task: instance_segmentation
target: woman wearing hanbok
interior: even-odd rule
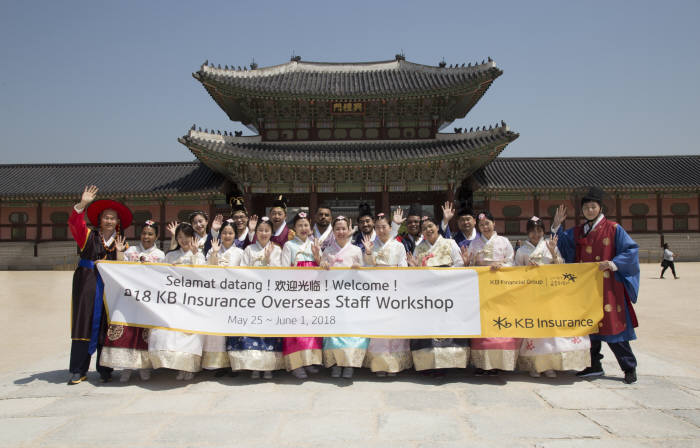
[[[341,376],[345,378],[352,378],[355,368],[362,367],[369,342],[369,338],[353,337],[323,337],[323,351],[324,365],[331,368],[331,377],[337,378]],[[362,250],[351,243],[350,222],[345,216],[338,216],[333,221],[332,227],[335,240],[328,248],[324,250],[321,259],[321,267],[325,269],[332,267],[346,267],[359,268],[362,263]]]
[[[210,265],[227,266],[240,266],[243,256],[243,250],[237,247],[235,243],[236,237],[235,226],[233,218],[224,221],[220,229],[220,244],[218,239],[212,240],[212,245],[207,257],[207,263]],[[204,341],[202,361],[202,368],[209,370],[217,370],[216,376],[222,376],[230,365],[226,347],[226,336],[205,335]]]
[[[309,219],[305,212],[300,212],[294,217],[292,227],[295,234],[295,238],[287,242],[282,249],[281,260],[281,266],[289,266],[308,267],[319,266],[321,255],[321,241],[311,239],[311,228]],[[317,365],[322,365],[322,359],[323,337],[284,337],[283,342],[283,351],[285,366],[296,377],[302,379],[307,378],[309,373],[318,373]]]
[[[412,339],[410,343],[414,367],[418,371],[431,371],[436,369],[457,368],[466,368],[469,357],[469,339],[461,338],[434,338],[430,339]],[[440,224],[434,217],[423,217],[421,222],[422,240],[416,247],[412,256],[408,257],[409,265],[427,267],[464,267],[462,252],[454,240],[445,238],[438,233]]]
[[[495,229],[495,220],[489,212],[480,212],[477,217],[477,223],[480,234],[468,247],[465,263],[474,266],[490,266],[493,271],[504,266],[512,266],[514,255],[513,247],[508,239],[498,235]],[[497,375],[499,370],[512,371],[516,369],[518,353],[522,340],[518,338],[472,338],[471,343],[471,351],[472,363],[475,367],[477,375],[487,374],[492,375]]]
[[[71,347],[69,369],[71,376],[68,381],[68,385],[74,385],[86,380],[92,354],[97,350],[97,361],[96,366],[102,382],[110,382],[112,369],[101,365],[101,353],[107,326],[106,314],[99,289],[101,281],[94,263],[99,260],[116,260],[116,238],[120,232],[131,224],[132,214],[126,206],[116,201],[104,199],[93,202],[99,190],[95,185],[84,188],[80,202],[74,206],[68,223],[71,233],[79,248],[80,260],[73,277],[71,309]],[[88,228],[84,218],[86,212],[90,221],[95,229]],[[100,319],[100,324],[93,327],[93,318]]]
[[[542,372],[549,378],[557,377],[555,371],[572,370],[582,370],[590,365],[590,341],[588,336],[575,336],[577,337],[529,338],[523,339],[518,359],[519,369],[528,370],[531,377],[539,377]],[[523,266],[564,263],[557,247],[558,237],[547,240],[544,236],[544,223],[537,217],[531,217],[527,224],[528,239],[515,254],[515,265]]]
[[[367,367],[379,377],[394,376],[400,371],[410,368],[413,364],[409,339],[371,338],[363,366]],[[370,236],[365,236],[363,243],[365,248],[364,255],[365,266],[382,266],[407,267],[406,252],[403,244],[392,237],[392,232],[390,221],[384,213],[379,213],[375,219],[375,227],[376,237],[373,241]]]
[[[282,353],[282,337],[255,337],[235,336],[226,338],[227,350],[232,370],[250,370],[252,379],[260,378],[262,372],[265,379],[272,379],[272,371],[285,368]],[[241,265],[246,266],[280,266],[281,248],[271,241],[272,231],[272,223],[268,217],[263,217],[256,223],[255,234],[255,242],[247,246],[243,254]]]
[[[199,210],[189,214],[188,221],[194,231],[195,240],[198,250],[205,258],[211,248],[212,241],[218,238],[218,233],[223,221],[223,216],[219,214],[214,219],[212,223],[210,233],[206,231],[208,224],[208,214],[203,211]],[[173,221],[167,226],[167,230],[171,235],[170,250],[175,250],[177,247],[176,233],[175,231],[178,225],[178,221]]]
[[[138,369],[141,379],[145,381],[151,378],[152,365],[148,350],[149,329],[111,324],[108,329],[101,359],[102,366],[123,369],[120,376],[120,382],[126,382],[130,379],[133,369]],[[158,224],[151,220],[146,220],[140,236],[140,244],[126,248],[125,239],[121,237],[117,237],[117,259],[134,262],[161,263],[166,255],[155,244],[158,238]]]
[[[161,329],[152,329],[149,339],[149,353],[153,368],[166,368],[178,370],[176,380],[192,380],[195,373],[201,370],[204,335],[187,333]],[[176,265],[198,265],[205,264],[204,255],[198,249],[194,230],[189,223],[180,223],[175,230],[177,248],[167,253],[165,257],[165,263]]]

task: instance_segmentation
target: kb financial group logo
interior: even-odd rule
[[[533,319],[529,318],[511,318],[499,316],[492,320],[492,326],[497,328],[499,330],[513,328],[511,327],[520,328],[532,328],[533,324]],[[576,282],[577,276],[571,273],[564,273],[561,277],[550,279],[549,286],[565,286]]]

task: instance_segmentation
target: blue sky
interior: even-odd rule
[[[494,124],[503,120],[522,135],[501,154],[507,157],[700,154],[700,148],[691,131],[697,127],[700,98],[700,26],[700,1],[475,2],[375,1],[335,2],[331,1],[203,2],[155,1],[29,1],[3,0],[0,21],[0,131],[2,135],[1,163],[174,161],[193,160],[192,154],[176,141],[192,125],[229,131],[244,129],[225,115],[191,75],[204,60],[223,65],[248,65],[253,58],[261,67],[287,62],[293,53],[311,61],[345,62],[386,60],[403,51],[409,61],[435,65],[444,57],[448,64],[479,61],[491,56],[504,72],[465,119],[456,121],[453,126],[466,127]]]

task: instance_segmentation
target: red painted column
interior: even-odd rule
[[[663,203],[661,193],[657,192],[656,197],[657,219],[657,232],[661,234],[663,234]],[[700,198],[699,201],[700,203]]]
[[[310,216],[314,216],[318,207],[318,194],[314,189],[309,195],[309,212]]]
[[[42,234],[43,207],[43,202],[38,200],[36,211],[36,231],[34,249],[34,257],[38,256],[38,245],[41,240]]]
[[[161,248],[163,248],[166,237],[166,229],[167,224],[166,219],[167,221],[166,212],[166,199],[162,198],[159,202],[160,208],[160,215],[159,220],[160,224],[159,229],[160,233],[159,238],[161,242]]]

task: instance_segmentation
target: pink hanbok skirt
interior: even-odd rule
[[[301,367],[313,365],[318,365],[322,364],[322,359],[323,337],[289,337],[283,339],[283,354],[286,370],[291,371]],[[304,267],[309,266],[319,266],[313,261],[299,261],[296,266]]]

